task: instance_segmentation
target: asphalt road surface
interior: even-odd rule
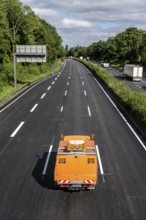
[[[141,140],[123,117],[102,88],[85,67],[77,61],[68,60],[64,66],[62,71],[37,85],[27,91],[7,106],[0,109],[0,220],[90,220],[146,220],[146,147],[142,139]],[[65,135],[74,134],[95,134],[95,141],[99,148],[101,162],[101,166],[99,170],[99,181],[96,189],[91,191],[72,192],[65,192],[54,187],[53,176],[57,148],[60,138],[61,132]],[[48,164],[46,159],[49,158]]]

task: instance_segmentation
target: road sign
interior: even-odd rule
[[[16,63],[22,62],[27,63],[45,63],[46,61],[46,45],[16,45],[16,53],[13,54],[14,71],[14,86],[16,89],[17,80],[16,67]]]
[[[16,57],[16,61],[19,62],[27,62],[31,63],[38,62],[36,63],[44,62],[42,63],[46,62],[46,46],[44,45],[16,45],[16,54],[15,52]]]

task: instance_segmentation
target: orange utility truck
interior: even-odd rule
[[[57,153],[56,160],[54,176],[54,180],[60,189],[61,188],[71,190],[75,190],[77,191],[81,189],[84,190],[89,189],[87,190],[94,189],[95,189],[95,186],[98,180],[98,167],[96,150],[95,143],[92,136],[74,135],[69,135],[71,136],[66,136],[62,137],[62,140],[60,141]]]

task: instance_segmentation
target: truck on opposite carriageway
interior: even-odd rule
[[[123,76],[126,77],[127,77],[134,81],[142,81],[143,73],[143,67],[138,65],[128,64],[127,63],[124,67],[124,71]]]

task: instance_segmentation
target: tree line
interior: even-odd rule
[[[47,61],[52,62],[62,54],[63,50],[61,37],[57,34],[56,28],[49,24],[44,20],[39,17],[39,16],[35,14],[29,6],[25,5],[18,0],[1,0],[0,5],[0,63],[9,62],[7,61],[12,61],[12,56],[15,51],[16,44],[23,45],[47,45]]]
[[[81,56],[86,57],[90,57],[90,59],[92,59],[100,61],[107,61],[111,63],[118,64],[132,63],[135,64],[140,63],[145,64],[146,62],[146,31],[140,30],[134,27],[131,27],[125,30],[125,31],[118,34],[114,37],[111,37],[105,41],[100,40],[100,41],[92,43],[92,44],[87,47],[77,46],[69,50],[68,53],[69,56],[79,57]]]

